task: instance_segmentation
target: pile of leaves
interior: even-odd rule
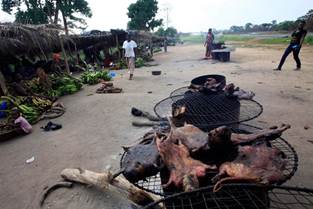
[[[65,95],[72,94],[78,91],[82,88],[82,84],[80,80],[67,75],[61,76],[62,77],[58,76],[51,75],[50,78],[52,82],[52,89],[48,92],[48,96],[53,97],[59,97]]]
[[[116,65],[116,68],[119,69],[127,69],[128,67],[125,59],[121,59]]]
[[[72,94],[78,91],[82,88],[82,84],[81,81],[68,75],[62,75],[64,74],[60,75],[49,75],[49,78],[51,82],[51,88],[47,88],[41,85],[40,84],[38,78],[35,78],[31,80],[25,82],[25,84],[33,93],[38,94],[49,97],[58,97],[69,94]]]
[[[135,66],[137,68],[139,68],[145,66],[145,60],[143,58],[139,57],[137,59],[136,57]],[[117,64],[117,69],[127,69],[128,67],[125,59],[121,59]]]
[[[145,63],[144,59],[139,57],[139,58],[136,59],[135,63],[135,67],[138,68],[142,67],[146,64]]]
[[[81,74],[81,79],[82,83],[92,85],[96,84],[101,82],[101,80],[108,81],[110,81],[112,78],[109,73],[108,71],[87,71]]]

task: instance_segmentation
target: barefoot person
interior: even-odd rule
[[[135,48],[137,48],[137,45],[135,41],[131,40],[131,38],[129,34],[127,37],[127,41],[126,39],[123,44],[123,48],[125,52],[125,57],[127,62],[128,68],[130,75],[129,80],[131,80],[133,79],[133,75],[135,67]]]
[[[12,116],[13,121],[12,122],[14,123],[14,127],[16,127],[15,133],[16,132],[18,134],[24,135],[28,134],[32,132],[32,127],[28,121],[23,117],[19,110],[15,109]]]
[[[212,30],[211,27],[208,31],[207,37],[206,38],[206,42],[204,44],[205,48],[206,46],[206,50],[205,57],[208,58],[212,58],[211,55],[212,50],[212,46],[214,39],[214,33],[213,35]]]
[[[291,41],[289,45],[286,49],[283,55],[277,68],[273,69],[276,71],[280,71],[286,59],[291,52],[293,52],[293,56],[296,62],[297,66],[295,70],[300,70],[301,68],[301,62],[299,58],[299,54],[307,32],[308,31],[304,30],[305,22],[304,20],[301,20],[299,24],[298,29],[292,33],[291,37]]]

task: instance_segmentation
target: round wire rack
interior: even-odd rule
[[[170,93],[170,95],[171,97],[176,96],[183,95],[187,94],[188,96],[188,93],[192,93],[189,88],[189,86],[184,86],[186,87],[182,87],[175,90]]]
[[[214,193],[212,187],[206,187],[190,192],[179,193],[166,197],[143,208],[144,209],[155,209],[160,203],[164,205],[166,209],[308,209],[313,207],[313,190],[311,189],[293,187],[279,186],[262,187],[254,184],[227,184],[219,191]]]
[[[166,98],[156,104],[154,108],[154,111],[157,116],[161,118],[166,118],[172,115],[173,108],[184,106],[186,107],[186,111],[183,115],[183,120],[189,124],[193,124],[204,131],[209,131],[212,129],[222,125],[229,125],[247,121],[251,120],[258,117],[263,111],[262,105],[257,102],[253,100],[239,100],[236,98],[231,98],[227,97],[224,93],[220,93],[207,95],[200,93],[194,93],[188,96],[180,95]]]
[[[275,140],[270,142],[272,146],[282,151],[285,155],[287,163],[283,172],[286,176],[285,181],[281,182],[277,182],[276,186],[277,185],[280,185],[284,183],[290,179],[294,175],[297,170],[298,166],[298,156],[295,150],[294,149],[284,138],[280,137]],[[163,190],[162,185],[161,175],[159,172],[157,175],[149,177],[144,180],[141,180],[133,184],[139,188],[157,195],[166,196],[172,194],[171,192]],[[234,132],[239,133],[253,133],[259,130],[261,130],[261,128],[246,124],[240,124],[238,128],[233,129]],[[124,157],[127,153],[128,152],[124,152],[121,158],[120,162],[120,166],[122,169],[122,164]]]

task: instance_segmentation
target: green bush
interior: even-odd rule
[[[305,43],[311,45],[313,45],[313,35],[308,35],[305,40]]]
[[[138,68],[143,67],[145,64],[144,60],[142,58],[138,57],[135,62],[135,67]]]

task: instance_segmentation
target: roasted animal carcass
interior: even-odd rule
[[[292,127],[288,124],[283,124],[279,126],[280,127],[276,126],[271,127],[268,129],[260,130],[259,132],[251,134],[240,134],[232,133],[231,138],[232,143],[236,145],[239,144],[245,144],[262,140],[269,141],[275,140],[276,139],[281,136],[283,132],[291,128]]]
[[[264,143],[260,144],[251,146],[248,145],[240,147],[237,158],[233,161],[224,163],[219,167],[219,171],[218,175],[211,180],[216,183],[214,187],[214,191],[218,191],[223,183],[227,182],[242,181],[247,181],[255,183],[267,184],[276,183],[282,181],[286,178],[283,172],[283,170],[286,164],[286,160],[283,152],[275,148],[269,147]]]
[[[172,126],[171,133],[171,140],[177,143],[179,141],[186,146],[191,153],[194,153],[198,151],[204,150],[208,150],[209,148],[209,144],[208,137],[207,133],[204,132],[195,126],[194,126],[190,124],[186,124],[182,127],[176,128]]]
[[[140,143],[129,148],[124,148],[126,149],[126,153],[123,159],[122,164],[122,172],[125,177],[131,182],[135,182],[146,179],[148,177],[155,175],[159,172],[161,165],[161,161],[159,153],[156,144],[155,134],[148,133]]]
[[[284,131],[288,130],[291,126],[288,124],[283,124],[279,127],[275,126],[268,129],[260,130],[259,132],[251,134],[241,134],[233,133],[231,129],[225,126],[222,126],[215,129],[209,132],[209,142],[210,146],[225,146],[225,144],[230,142],[234,145],[238,145],[247,144],[259,141],[271,141],[276,139],[281,136]]]
[[[199,187],[199,182],[198,178],[204,177],[209,169],[216,169],[216,166],[210,166],[205,164],[200,161],[191,158],[190,154],[187,148],[179,139],[172,140],[172,132],[167,136],[161,137],[157,136],[157,146],[161,157],[164,164],[170,172],[170,176],[168,182],[164,186],[165,188],[172,184],[173,184],[178,188],[183,188],[184,191],[190,191],[194,189]]]

